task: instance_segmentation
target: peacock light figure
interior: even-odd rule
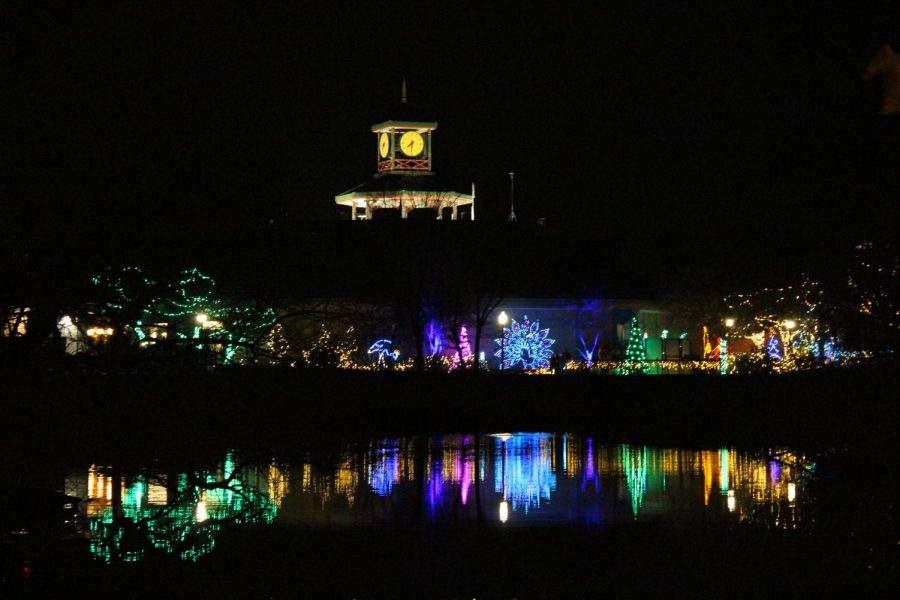
[[[503,337],[494,340],[501,348],[494,354],[503,361],[503,370],[508,369],[520,363],[524,369],[550,368],[550,359],[553,353],[551,347],[555,340],[548,338],[549,328],[541,329],[538,321],[531,323],[526,315],[522,324],[512,318],[510,327],[503,329]]]

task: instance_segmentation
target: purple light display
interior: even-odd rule
[[[498,338],[494,340],[502,349],[495,351],[495,356],[503,360],[503,369],[508,369],[518,364],[527,369],[541,368],[545,369],[550,367],[550,359],[553,354],[551,347],[555,340],[548,338],[549,329],[541,329],[538,321],[531,323],[526,315],[522,324],[518,323],[515,319],[511,319],[511,327],[503,329],[503,338]]]
[[[581,490],[582,492],[586,491],[588,483],[593,483],[594,491],[599,492],[599,477],[596,471],[594,463],[593,441],[592,437],[588,437],[587,440],[586,456],[584,472],[582,480]]]

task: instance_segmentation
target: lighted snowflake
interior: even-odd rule
[[[520,363],[526,369],[550,367],[550,359],[553,353],[551,347],[555,340],[548,338],[549,329],[540,329],[539,322],[530,323],[526,315],[521,325],[513,318],[510,327],[503,330],[503,338],[498,338],[494,340],[502,348],[494,353],[503,363],[503,369],[508,369]]]

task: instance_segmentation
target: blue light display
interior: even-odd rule
[[[773,334],[769,339],[766,350],[767,354],[770,359],[779,361],[782,360],[783,356],[781,345],[777,336]]]
[[[440,322],[433,319],[426,324],[425,331],[425,348],[427,355],[432,357],[440,354],[444,347],[444,338],[443,327]]]
[[[549,501],[551,493],[556,490],[556,474],[552,464],[553,444],[552,436],[545,434],[514,434],[507,439],[497,438],[494,458],[495,492],[502,494],[503,499],[509,502],[513,511],[523,510],[526,515],[530,510],[539,508],[542,501]]]
[[[520,363],[524,369],[545,368],[550,368],[550,359],[553,353],[551,347],[555,340],[548,338],[549,329],[540,329],[538,321],[531,323],[525,315],[523,323],[519,324],[515,319],[511,319],[511,327],[503,329],[503,338],[498,338],[494,341],[502,348],[495,352],[495,356],[501,359],[503,363],[503,369],[508,369]]]
[[[386,366],[388,363],[388,359],[395,361],[399,358],[399,351],[391,349],[392,341],[388,339],[379,339],[372,344],[366,352],[373,362],[380,366]]]
[[[593,363],[594,353],[599,341],[600,334],[598,332],[589,348],[584,338],[583,334],[579,334],[580,346],[578,351],[582,358],[589,364]]]
[[[399,450],[398,439],[388,439],[382,441],[378,446],[368,466],[368,482],[374,492],[380,496],[390,496],[394,485],[399,479]]]

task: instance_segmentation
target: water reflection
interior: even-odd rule
[[[199,471],[170,474],[153,472],[124,475],[111,467],[90,466],[82,484],[78,472],[67,478],[66,489],[85,498],[84,507],[91,536],[90,549],[93,555],[108,562],[137,560],[152,552],[171,554],[192,561],[215,548],[216,534],[224,524],[244,524],[271,523],[287,490],[286,478],[276,466],[238,468],[230,452],[216,471]]]
[[[310,450],[303,458],[283,461],[251,459],[229,451],[219,464],[204,469],[172,473],[158,472],[122,473],[111,467],[94,466],[69,474],[65,491],[84,498],[84,515],[89,524],[92,554],[105,561],[134,561],[156,551],[192,561],[214,549],[217,534],[223,527],[274,523],[308,527],[397,527],[474,526],[486,518],[498,527],[561,525],[585,527],[657,519],[692,521],[702,518],[749,520],[771,527],[794,528],[802,520],[801,501],[809,472],[809,462],[785,449],[738,450],[727,448],[703,450],[667,449],[630,445],[605,445],[588,436],[544,433],[506,434],[395,438],[335,444],[326,451]]]

